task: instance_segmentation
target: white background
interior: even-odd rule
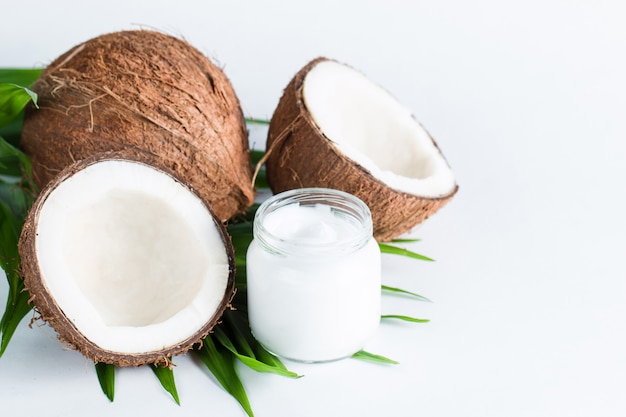
[[[385,312],[431,318],[429,324],[385,323],[367,349],[399,360],[399,366],[381,366],[353,360],[314,366],[289,363],[290,368],[307,376],[297,381],[240,369],[257,416],[626,416],[626,204],[624,181],[626,177],[626,8],[621,1],[397,1],[153,1],[110,0],[105,2],[65,1],[5,2],[0,8],[0,67],[41,67],[74,45],[99,34],[122,29],[153,28],[182,36],[222,65],[234,85],[247,116],[269,119],[288,80],[309,60],[322,55],[348,63],[364,72],[409,107],[436,139],[457,176],[460,190],[454,200],[414,233],[423,240],[412,248],[437,259],[432,263],[384,257],[385,283],[412,290],[431,298],[434,303],[419,303],[400,297],[384,297]],[[76,353],[65,351],[48,326],[29,329],[25,320],[0,363],[0,410],[50,416],[189,415],[243,416],[238,406],[191,357],[178,357],[175,373],[182,405],[175,406],[148,369],[125,369],[117,373],[116,401],[110,404],[101,393],[91,364]],[[252,141],[262,147],[263,136],[255,132]],[[0,283],[0,296],[5,299],[7,285]]]

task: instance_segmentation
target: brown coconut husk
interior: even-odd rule
[[[59,340],[70,348],[78,351],[95,362],[107,363],[119,366],[137,366],[147,364],[169,365],[172,356],[184,353],[203,340],[219,321],[225,310],[231,307],[231,302],[234,295],[235,270],[234,251],[231,240],[224,225],[215,214],[206,200],[199,196],[209,213],[213,216],[226,250],[230,267],[228,282],[220,305],[210,320],[193,335],[173,346],[157,351],[132,354],[115,352],[102,349],[83,335],[63,313],[63,306],[58,305],[46,286],[46,281],[39,268],[36,241],[39,214],[49,195],[55,188],[78,172],[93,164],[107,160],[123,160],[144,164],[161,171],[186,186],[184,181],[166,168],[155,165],[154,159],[147,158],[143,152],[126,151],[121,153],[103,153],[79,161],[66,168],[44,187],[29,211],[19,241],[19,251],[21,258],[21,272],[25,286],[30,295],[29,303],[34,304],[34,309],[40,318],[56,330]],[[192,188],[186,187],[192,192]]]
[[[428,218],[452,199],[458,188],[457,186],[447,195],[440,198],[422,197],[394,190],[373,176],[361,166],[341,153],[314,122],[304,102],[303,91],[305,77],[314,66],[329,59],[321,57],[310,62],[293,77],[284,92],[270,122],[265,159],[267,180],[274,193],[302,187],[322,187],[338,189],[352,194],[363,200],[369,207],[372,213],[375,238],[379,241],[387,241],[409,231]]]
[[[222,221],[244,211],[253,203],[254,197],[246,126],[238,98],[224,72],[186,41],[156,31],[139,30],[110,33],[87,41],[71,49],[50,64],[32,88],[38,95],[39,109],[31,105],[26,112],[20,146],[32,160],[34,180],[42,188],[67,166],[78,160],[107,151],[132,150],[149,154],[192,186],[205,199],[210,202],[214,211]]]

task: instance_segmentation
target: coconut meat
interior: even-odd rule
[[[399,103],[385,90],[354,69],[334,61],[327,60],[316,64],[306,75],[303,88],[304,103],[313,120],[327,138],[333,142],[339,151],[371,173],[375,177],[393,189],[424,197],[440,197],[448,194],[455,189],[455,178],[446,161],[426,130],[415,120],[410,111]]]
[[[174,346],[188,339],[209,322],[222,303],[229,277],[229,260],[222,237],[211,213],[197,196],[170,176],[141,163],[118,160],[106,160],[88,166],[62,182],[49,195],[42,207],[37,224],[36,250],[41,275],[52,297],[78,331],[102,349],[128,354],[157,351]]]

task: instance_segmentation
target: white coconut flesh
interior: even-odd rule
[[[210,320],[222,302],[229,279],[229,259],[221,234],[211,214],[198,197],[167,174],[140,163],[116,160],[105,160],[91,165],[68,178],[50,193],[39,214],[36,239],[37,257],[42,277],[50,293],[65,315],[84,336],[103,349],[121,353],[153,352],[174,346],[192,336]]]
[[[304,102],[313,120],[327,138],[333,142],[340,152],[363,167],[379,180],[396,190],[424,197],[439,197],[447,195],[455,189],[455,178],[447,163],[427,132],[414,118],[409,110],[403,106],[385,90],[371,81],[358,71],[337,62],[328,60],[316,64],[306,75],[303,88]]]

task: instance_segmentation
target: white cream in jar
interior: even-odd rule
[[[253,335],[270,352],[288,359],[310,362],[330,361],[350,356],[363,348],[376,330],[380,321],[381,279],[380,249],[372,234],[372,221],[369,209],[360,199],[341,191],[318,188],[306,188],[289,191],[273,196],[260,206],[254,219],[254,238],[247,252],[247,280],[249,321]]]

